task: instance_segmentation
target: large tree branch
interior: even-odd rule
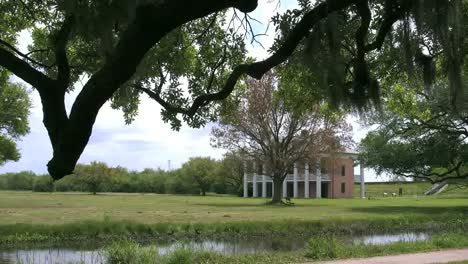
[[[222,100],[228,97],[232,92],[238,80],[245,74],[257,79],[261,79],[266,72],[284,62],[288,59],[302,40],[309,35],[311,29],[319,21],[324,18],[330,13],[343,9],[353,4],[357,0],[329,0],[320,4],[303,17],[285,38],[282,44],[271,56],[264,60],[249,64],[243,64],[235,67],[229,76],[221,90],[215,93],[204,94],[196,97],[189,109],[172,106],[158,95],[156,101],[161,102],[168,107],[168,109],[174,110],[178,113],[184,114],[190,117],[194,116],[199,109],[213,101]],[[151,94],[145,91],[151,97],[155,100]]]
[[[54,80],[50,78],[41,72],[31,66],[25,61],[17,57],[10,52],[0,47],[0,66],[4,67],[20,78],[34,87],[40,92],[44,92],[50,87],[54,85]]]
[[[30,62],[38,66],[45,68],[50,68],[53,66],[49,66],[39,62],[35,60],[27,55],[31,53],[25,54],[23,53],[16,48],[12,45],[5,41],[1,39],[0,40],[0,45],[2,45],[6,47],[22,58],[26,59],[25,60]]]
[[[48,171],[54,179],[59,179],[66,175],[71,174],[75,165],[88,142],[98,111],[117,89],[132,77],[145,54],[168,33],[172,30],[188,22],[231,7],[237,8],[243,12],[253,11],[257,5],[257,0],[209,0],[201,2],[194,0],[172,0],[161,2],[156,4],[151,2],[137,7],[135,18],[122,34],[116,46],[102,67],[89,79],[76,99],[71,110],[69,120],[61,136],[59,144],[52,159],[48,164]]]
[[[66,52],[66,47],[72,31],[73,25],[75,21],[74,16],[68,16],[63,23],[61,28],[55,37],[55,55],[58,73],[57,76],[57,80],[62,87],[66,89],[70,85],[70,68]]]

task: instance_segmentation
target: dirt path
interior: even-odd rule
[[[401,263],[406,264],[424,264],[441,263],[445,263],[468,260],[468,249],[461,249],[459,250],[448,250],[432,252],[407,254],[391,256],[384,256],[368,258],[351,259],[347,260],[341,260],[321,262],[315,262],[312,264],[397,264]]]

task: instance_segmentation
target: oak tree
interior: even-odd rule
[[[465,5],[462,0],[441,1],[435,0],[412,1],[402,0],[300,0],[298,8],[272,18],[278,32],[268,58],[260,61],[245,58],[244,37],[250,35],[249,41],[255,40],[256,33],[251,24],[254,20],[248,14],[257,8],[258,0],[121,0],[105,1],[83,0],[1,0],[0,5],[0,69],[9,71],[36,89],[41,98],[45,124],[53,149],[53,156],[48,165],[49,172],[54,179],[59,179],[72,172],[90,137],[97,114],[106,101],[111,100],[113,108],[122,109],[128,122],[136,115],[141,94],[146,94],[162,106],[162,118],[177,129],[183,120],[195,128],[215,119],[216,109],[213,102],[227,98],[245,75],[258,79],[274,67],[290,62],[290,58],[305,58],[306,71],[296,76],[312,76],[313,82],[303,89],[316,89],[320,86],[330,93],[330,97],[338,104],[349,102],[363,110],[369,101],[378,106],[380,74],[392,74],[393,72],[382,73],[374,58],[383,57],[396,62],[402,57],[408,58],[406,71],[413,71],[414,66],[421,69],[429,84],[436,78],[448,78],[451,92],[451,103],[455,105],[462,89],[460,70],[463,66],[463,29],[460,25],[466,13]],[[64,96],[79,79],[87,79],[68,114],[65,108]],[[31,33],[33,42],[25,53],[17,48],[18,32],[25,30]],[[442,54],[447,69],[444,76],[433,76],[431,69],[435,59]],[[443,53],[425,54],[420,52],[423,46],[440,48]],[[234,10],[233,21],[225,15],[228,9]]]

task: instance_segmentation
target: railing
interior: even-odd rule
[[[361,181],[361,175],[354,175],[354,182],[356,183],[360,183]]]
[[[294,175],[292,174],[288,174],[285,179],[287,182],[291,182],[294,181]],[[321,181],[330,181],[330,178],[328,174],[321,174]],[[298,174],[297,181],[305,181],[305,175],[301,174]],[[253,174],[247,174],[247,181],[249,182],[253,182]],[[309,181],[316,181],[316,176],[313,174],[309,174]],[[258,182],[262,182],[263,180],[262,175],[258,175],[257,173],[257,177],[256,181]],[[266,181],[268,182],[272,182],[272,180],[270,176],[266,176]]]

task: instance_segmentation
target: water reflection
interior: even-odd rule
[[[179,248],[189,248],[196,251],[203,251],[214,252],[226,255],[235,255],[287,251],[294,251],[303,249],[307,244],[309,238],[303,237],[280,237],[276,238],[259,238],[248,240],[217,241],[213,240],[188,241],[184,242],[168,242],[164,243],[160,242],[148,243],[157,248],[160,255],[164,255],[169,254]],[[40,249],[0,251],[0,264],[21,263],[27,264],[31,263],[38,264],[73,263],[96,264],[105,263],[105,256],[101,247],[96,245],[94,248],[74,248],[76,249],[64,248]],[[399,234],[385,234],[357,237],[353,238],[349,241],[354,244],[373,245],[384,245],[399,242],[410,242],[423,241],[429,239],[430,235],[426,233],[403,233]]]
[[[366,236],[358,238],[353,239],[353,244],[374,245],[385,245],[400,242],[412,242],[425,241],[429,239],[430,235],[426,233],[403,233],[401,234],[395,234],[391,235],[391,234],[378,235]]]

